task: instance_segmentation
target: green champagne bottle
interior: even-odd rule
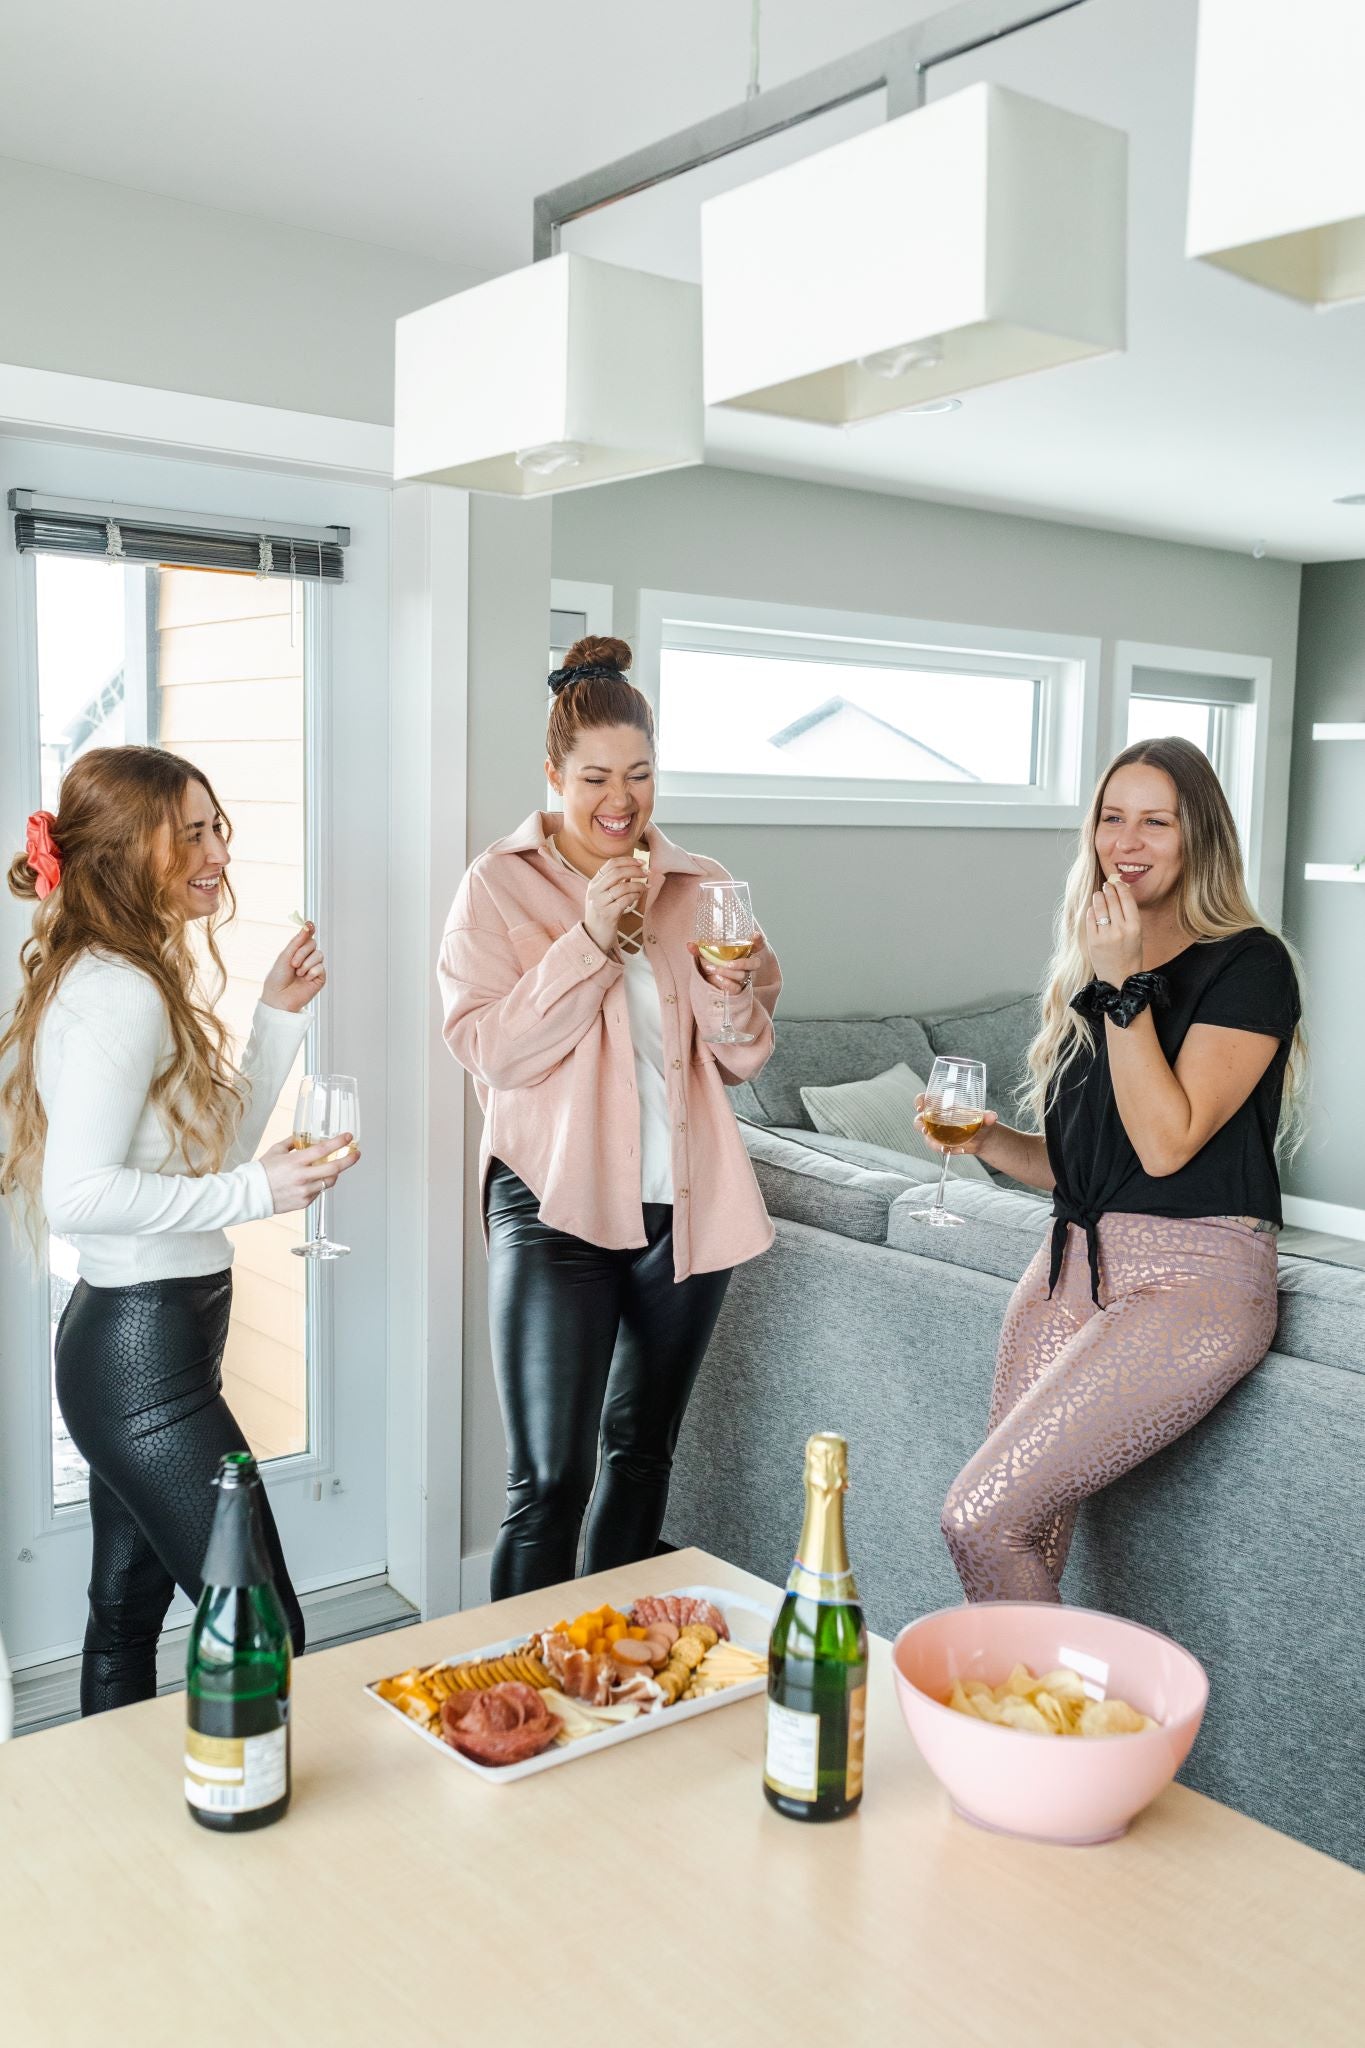
[[[187,1664],[187,1724],[185,1744],[185,1794],[192,1816],[203,1826],[223,1832],[261,1828],[283,1817],[291,1799],[289,1719],[292,1648],[286,1617],[275,1587],[264,1533],[263,1486],[254,1458],[244,1452],[224,1455],[215,1482],[218,1496],[203,1573],[203,1588],[190,1634]]]
[[[770,1641],[765,1796],[780,1813],[799,1820],[827,1821],[853,1813],[861,1803],[868,1655],[866,1628],[844,1541],[843,1498],[848,1486],[846,1439],[824,1432],[807,1440],[805,1470],[806,1510],[801,1541]]]

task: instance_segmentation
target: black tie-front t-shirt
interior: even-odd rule
[[[1192,1024],[1223,1026],[1277,1038],[1278,1049],[1250,1097],[1183,1168],[1165,1177],[1146,1175],[1117,1110],[1109,1064],[1106,1023],[1095,1021],[1096,1051],[1081,1055],[1068,1069],[1045,1117],[1048,1157],[1055,1176],[1054,1216],[1086,1227],[1093,1239],[1093,1225],[1103,1213],[1118,1212],[1173,1217],[1244,1216],[1282,1222],[1280,1186],[1274,1150],[1290,1044],[1301,1012],[1296,973],[1285,945],[1270,933],[1257,927],[1221,940],[1195,942],[1159,969],[1169,989],[1169,1007],[1152,1007],[1158,1041],[1173,1068]]]

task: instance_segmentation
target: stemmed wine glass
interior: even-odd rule
[[[945,1147],[935,1201],[930,1209],[913,1212],[916,1220],[931,1226],[958,1226],[965,1220],[944,1208],[944,1194],[951,1150],[973,1138],[984,1127],[986,1095],[986,1067],[981,1061],[951,1057],[935,1058],[921,1113],[924,1129],[933,1140]]]
[[[312,1075],[302,1078],[293,1123],[295,1150],[350,1132],[357,1142],[361,1134],[357,1079],[346,1075]],[[315,1235],[310,1239],[291,1248],[294,1255],[331,1260],[349,1254],[351,1248],[328,1238],[327,1230],[328,1189],[323,1188],[317,1198]],[[339,1150],[332,1158],[344,1156]]]
[[[742,881],[703,882],[699,887],[694,934],[700,955],[714,965],[725,966],[749,957],[755,946],[756,932],[748,885]],[[714,1034],[702,1034],[705,1043],[734,1045],[754,1042],[755,1034],[736,1030],[731,1019],[729,989],[724,989],[721,1030]]]

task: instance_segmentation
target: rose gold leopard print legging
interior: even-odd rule
[[[1262,1360],[1272,1341],[1277,1321],[1277,1242],[1274,1230],[1240,1218],[1176,1219],[1114,1213],[1099,1220],[1102,1310],[1093,1301],[1084,1232],[1069,1226],[1063,1267],[1054,1295],[1048,1299],[1049,1246],[1043,1244],[1010,1300],[1000,1339],[987,1439],[949,1491],[942,1515],[942,1531],[969,1601],[1016,1600],[1060,1602],[1060,1584],[1079,1503],[1189,1430]]]

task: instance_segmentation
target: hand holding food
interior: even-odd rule
[[[639,907],[647,884],[647,873],[632,855],[622,855],[606,861],[588,883],[583,920],[587,933],[604,953],[611,953],[616,945],[618,924],[623,913]]]
[[[1086,922],[1087,944],[1095,977],[1118,988],[1130,974],[1141,972],[1143,956],[1141,915],[1129,885],[1115,872],[1105,879],[1101,890],[1094,893]]]
[[[324,957],[316,942],[316,926],[305,921],[296,936],[288,942],[266,975],[260,999],[266,1006],[296,1013],[304,1009],[325,986],[327,977]]]

